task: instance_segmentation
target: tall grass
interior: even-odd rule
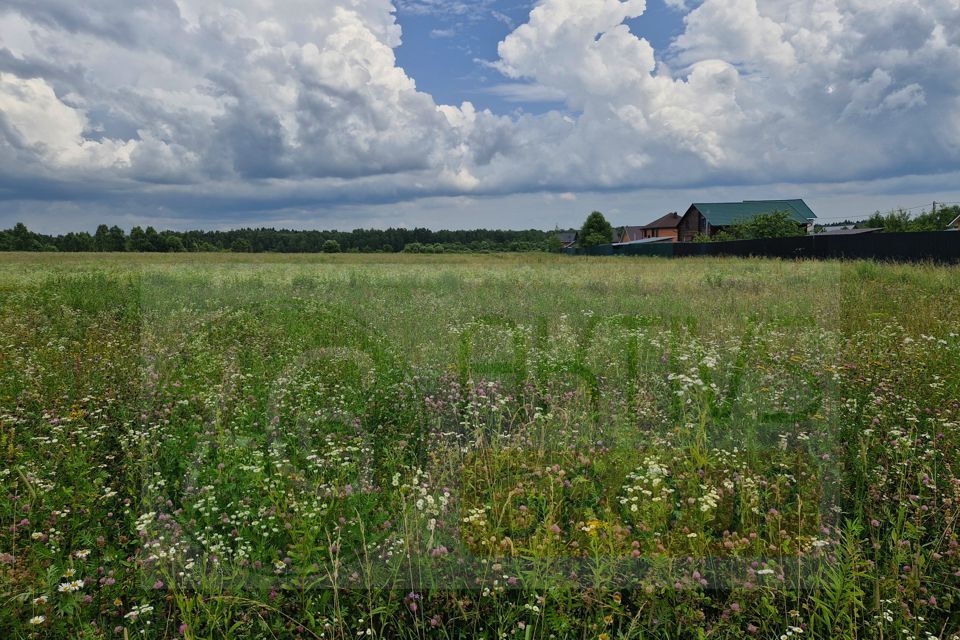
[[[5,255],[0,266],[0,477],[6,498],[0,505],[0,631],[2,637],[161,638],[950,638],[959,634],[958,451],[960,415],[960,270],[949,267],[749,260],[574,259],[554,256],[42,256]]]

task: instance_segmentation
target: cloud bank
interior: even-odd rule
[[[327,205],[399,202],[423,197],[750,184],[870,181],[911,174],[925,176],[957,171],[960,158],[960,0],[710,0],[669,3],[684,15],[684,30],[667,51],[656,51],[624,23],[645,13],[645,0],[541,0],[498,46],[499,59],[491,62],[513,94],[548,97],[564,107],[539,115],[499,115],[470,105],[437,105],[395,61],[402,35],[390,0],[16,0],[0,6],[0,198],[6,201],[99,202],[197,212],[241,208],[266,211]],[[467,12],[471,4],[441,0],[405,0],[412,11]]]

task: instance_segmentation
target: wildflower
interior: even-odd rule
[[[79,550],[74,553],[75,557],[79,559],[84,559],[88,557],[91,552],[89,549],[82,549],[84,550]]]
[[[34,625],[39,625],[44,623],[46,619],[44,615],[33,616],[29,621],[29,624]]]
[[[74,580],[74,581],[58,584],[58,591],[62,593],[71,593],[79,590],[82,588],[83,584],[82,580]]]
[[[591,536],[596,536],[598,531],[603,525],[601,521],[594,519],[587,522],[582,528],[583,531],[587,533]]]
[[[421,598],[420,594],[414,592],[410,592],[405,599],[406,602],[409,609],[412,613],[416,613],[418,609],[418,605],[417,603]]]
[[[33,599],[32,602],[35,605],[42,605],[47,603],[48,599],[46,595],[42,595],[38,597]]]
[[[141,616],[145,614],[153,611],[153,607],[149,604],[145,604],[134,607],[129,613],[125,614],[124,618],[129,619],[136,619]]]

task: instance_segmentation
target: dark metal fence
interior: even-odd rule
[[[960,232],[919,232],[915,233],[880,233],[856,235],[824,235],[708,243],[686,243],[612,246],[607,245],[585,249],[566,250],[570,255],[638,255],[672,257],[713,256],[769,257],[790,259],[803,258],[834,259],[868,259],[882,261],[908,261],[960,262]]]

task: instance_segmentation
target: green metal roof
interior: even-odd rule
[[[712,226],[725,226],[752,218],[756,216],[781,211],[790,214],[791,219],[803,224],[817,217],[802,199],[791,200],[747,201],[736,203],[697,203],[693,204]]]

